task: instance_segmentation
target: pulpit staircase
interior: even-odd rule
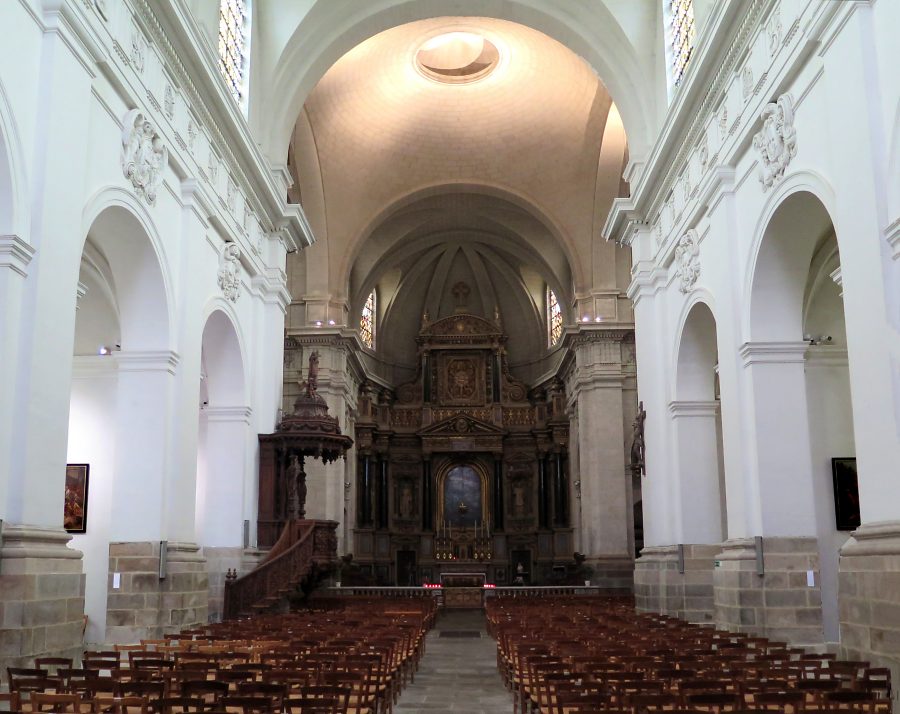
[[[284,606],[291,594],[315,584],[319,579],[333,570],[337,563],[337,541],[336,534],[337,522],[320,520],[295,520],[287,523],[278,540],[261,563],[252,571],[234,580],[226,581],[224,597],[223,620],[229,620],[264,613]]]

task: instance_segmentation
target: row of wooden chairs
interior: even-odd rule
[[[497,664],[508,688],[513,692],[513,713],[576,714],[583,712],[709,712],[776,711],[787,713],[834,711],[882,714],[890,711],[890,671],[861,662],[840,662],[831,654],[814,654],[767,639],[690,624],[667,616],[637,613],[628,599],[561,597],[549,608],[546,601],[501,598],[491,598],[487,606],[488,630],[498,643]]]
[[[55,712],[130,714],[183,714],[187,712],[246,714],[325,714],[390,714],[403,686],[413,679],[424,649],[425,634],[434,622],[436,607],[431,599],[405,603],[399,610],[396,601],[355,600],[322,603],[308,610],[281,615],[263,616],[183,632],[174,637],[85,652],[79,667],[69,658],[36,659],[33,668],[9,668],[10,693],[3,699],[12,711]]]

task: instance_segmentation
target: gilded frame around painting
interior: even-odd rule
[[[85,533],[87,524],[89,474],[90,468],[89,464],[67,464],[66,469],[64,515],[64,529],[70,533]]]

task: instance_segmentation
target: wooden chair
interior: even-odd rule
[[[32,692],[30,696],[30,703],[32,712],[72,712],[75,714],[81,714],[84,704],[79,696],[74,694],[62,693],[52,693]]]
[[[5,703],[6,707],[5,711],[19,711],[21,708],[21,700],[18,692],[0,692],[0,704]]]
[[[91,705],[93,714],[149,714],[150,709],[148,699],[144,697],[127,697],[107,696],[101,695],[96,697],[91,701]]]

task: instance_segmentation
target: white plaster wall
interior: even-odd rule
[[[281,392],[281,346],[285,305],[285,246],[308,242],[301,211],[285,208],[282,190],[238,126],[227,96],[212,90],[221,84],[204,57],[176,63],[159,37],[144,36],[141,62],[135,54],[138,35],[129,2],[106,3],[107,15],[103,18],[92,3],[66,2],[56,5],[14,0],[0,4],[0,26],[7,28],[0,52],[1,161],[15,149],[15,172],[0,170],[18,181],[0,180],[4,206],[11,192],[29,199],[19,207],[15,229],[35,253],[19,281],[3,278],[0,337],[11,336],[18,348],[11,364],[4,358],[0,391],[0,427],[15,413],[9,438],[0,439],[0,517],[8,522],[61,527],[65,463],[91,463],[88,534],[75,537],[74,547],[84,550],[90,642],[102,639],[109,540],[197,540],[195,518],[201,337],[206,318],[216,306],[226,311],[238,338],[243,395],[228,406],[242,410],[242,427],[230,430],[226,440],[243,448],[229,464],[236,476],[229,491],[229,532],[209,539],[240,546],[243,518],[256,519],[256,432],[272,430]],[[137,106],[154,125],[170,155],[154,206],[140,197],[122,171],[122,116]],[[92,317],[76,331],[76,294],[87,235],[107,264],[108,294],[92,283],[82,305]],[[241,245],[241,296],[234,302],[225,299],[217,281],[221,250],[225,240]],[[108,358],[91,357],[99,345],[121,341],[123,351]],[[167,84],[173,84],[175,99],[171,117],[162,102]],[[203,96],[202,103],[188,97],[184,70]],[[168,8],[151,6],[162,24],[174,22]],[[216,131],[229,138],[216,146],[217,162],[209,161]]]
[[[842,536],[834,531],[829,459],[835,449],[858,454],[864,522],[899,517],[897,483],[888,476],[899,455],[897,397],[890,388],[900,346],[890,320],[896,295],[895,264],[883,232],[888,214],[885,143],[893,131],[900,92],[895,74],[887,69],[898,61],[896,42],[887,37],[884,25],[897,20],[897,4],[850,5],[807,2],[779,3],[781,40],[774,52],[761,25],[744,60],[754,72],[750,95],[745,98],[739,72],[725,76],[723,101],[700,116],[708,148],[708,166],[701,167],[695,143],[685,147],[691,177],[684,183],[675,165],[672,199],[652,203],[669,166],[635,186],[632,198],[615,209],[606,226],[607,235],[631,235],[634,261],[631,294],[636,299],[639,394],[647,409],[648,476],[644,488],[647,544],[680,542],[664,506],[674,496],[667,468],[677,458],[664,410],[674,387],[671,357],[678,344],[679,327],[691,301],[702,298],[711,304],[717,323],[729,537],[769,534],[819,535],[823,555],[823,579],[833,577]],[[835,228],[840,248],[849,357],[849,381],[831,368],[790,367],[783,364],[747,365],[740,348],[751,340],[782,339],[801,341],[804,329],[799,308],[769,313],[774,321],[750,327],[754,266],[766,226],[780,204],[797,191],[808,191],[820,200]],[[765,103],[787,91],[794,97],[797,148],[784,177],[766,192],[759,183],[760,157],[750,143]],[[680,293],[672,244],[690,227],[700,234],[700,278],[687,295]],[[795,475],[766,487],[766,474],[793,461]],[[792,281],[801,299],[809,262],[780,277]],[[640,206],[647,206],[646,225],[617,223],[627,209],[631,218],[640,217]],[[773,520],[778,503],[793,502],[792,510]],[[836,614],[826,606],[826,628],[833,635]],[[803,53],[809,42],[821,42],[819,53]],[[776,271],[762,277],[774,287],[780,282]],[[776,297],[773,287],[755,298]],[[794,231],[803,233],[803,216]],[[723,106],[728,119],[720,126]],[[823,593],[833,586],[823,581]]]
[[[117,392],[117,375],[113,357],[77,357],[73,379],[69,417],[69,438],[66,458],[68,463],[86,463],[90,465],[86,533],[73,535],[72,546],[83,552],[83,567],[86,575],[85,590],[85,613],[89,618],[84,641],[90,643],[103,643],[106,624],[107,581],[111,521],[121,516],[112,510],[112,489],[115,478],[115,444],[110,435],[114,428]]]

